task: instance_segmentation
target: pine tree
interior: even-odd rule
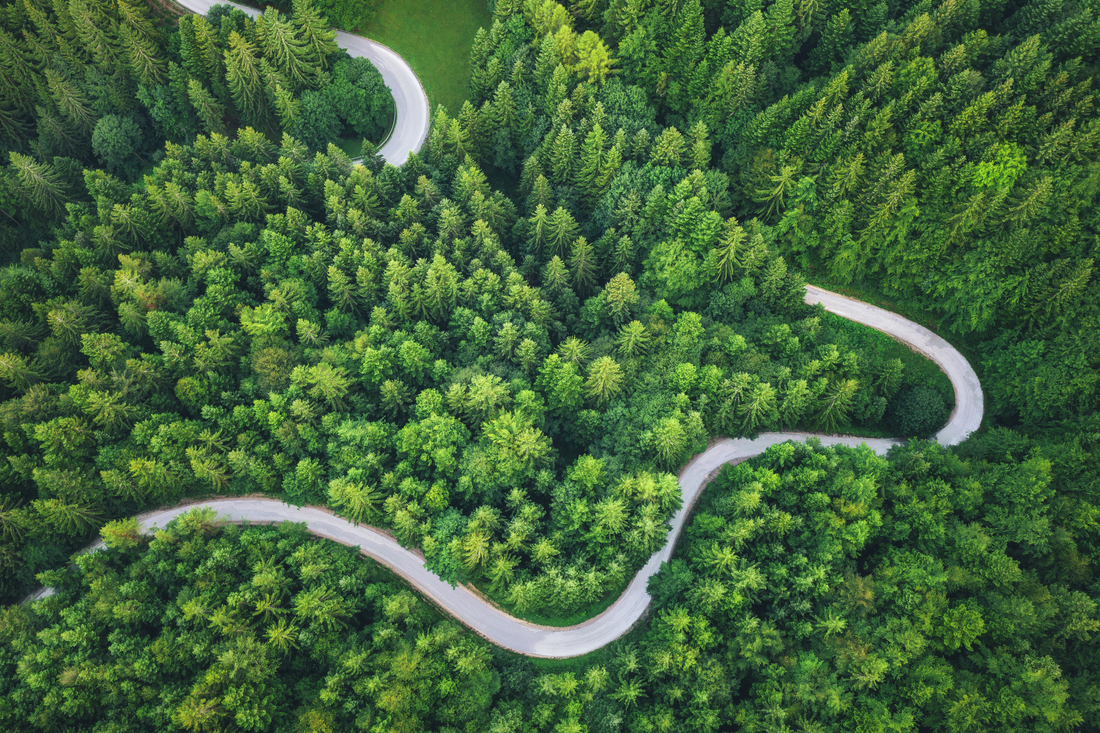
[[[595,276],[597,269],[597,264],[593,248],[584,237],[578,237],[573,244],[572,251],[569,262],[570,266],[570,273],[574,288],[578,294],[583,295],[587,293],[595,282]]]
[[[568,255],[569,246],[577,235],[578,227],[572,215],[564,207],[558,207],[551,216],[549,220],[549,242],[552,254],[564,258]]]
[[[254,46],[235,31],[229,35],[229,47],[224,54],[227,84],[238,113],[245,121],[263,126],[267,118],[267,106],[258,54]]]
[[[735,52],[737,61],[748,66],[754,66],[764,59],[768,49],[770,40],[763,14],[758,9],[742,22],[733,33],[731,37]]]
[[[217,32],[204,17],[196,15],[187,15],[179,20],[179,31],[181,47],[181,55],[185,68],[196,78],[217,88],[224,78],[224,58],[221,51]]]
[[[730,282],[742,271],[739,260],[741,246],[747,236],[735,218],[730,218],[726,224],[725,230],[716,248],[716,261],[718,280],[721,285]]]
[[[101,14],[97,17],[86,3],[79,0],[75,0],[69,4],[69,13],[78,39],[85,52],[91,55],[98,67],[105,72],[116,71],[118,63],[118,52],[107,31],[113,25],[110,20]],[[126,48],[123,42],[122,48]]]
[[[529,211],[533,210],[539,206],[549,209],[554,204],[555,198],[553,188],[548,179],[540,173],[536,178],[530,194],[527,196],[526,206]]]
[[[594,85],[600,85],[604,83],[608,76],[612,74],[612,68],[617,60],[613,58],[610,51],[599,36],[594,31],[585,31],[578,40],[576,45],[577,61],[573,68],[583,79]]]
[[[528,157],[524,164],[521,175],[519,185],[519,193],[525,196],[529,194],[532,190],[537,177],[543,174],[542,166],[537,157],[533,155]]]
[[[618,327],[631,317],[639,301],[635,284],[631,278],[625,273],[621,272],[608,281],[604,291],[609,313],[614,324]]]
[[[711,156],[711,145],[709,140],[707,127],[704,122],[700,121],[691,128],[690,135],[692,140],[691,155],[693,167],[698,170],[706,170],[709,168]]]
[[[10,160],[20,182],[22,192],[31,204],[48,216],[54,216],[63,212],[67,198],[64,184],[51,165],[37,162],[28,156],[10,152]]]
[[[837,63],[842,60],[845,50],[851,41],[853,26],[848,8],[844,8],[838,13],[830,17],[826,23],[820,38],[808,57],[807,65],[810,70],[817,73],[827,72]]]
[[[634,275],[634,263],[635,255],[633,242],[629,236],[623,235],[616,242],[611,258],[612,270],[625,273],[629,275]]]
[[[271,62],[288,83],[286,86],[296,95],[313,75],[307,59],[307,51],[304,43],[296,37],[293,25],[288,21],[273,7],[268,7],[264,14],[256,20],[256,32],[265,58]]]
[[[67,64],[74,68],[80,68],[83,60],[77,52],[76,47],[49,18],[45,11],[32,3],[24,1],[23,7],[37,30],[37,35],[46,47],[48,52],[42,59],[46,58],[54,52],[58,52]],[[29,29],[24,31],[25,36],[29,36]]]
[[[730,61],[718,73],[712,83],[705,106],[707,123],[711,128],[718,129],[733,115],[748,105],[756,95],[757,80],[755,67],[742,62]]]
[[[606,135],[602,127],[597,123],[587,135],[581,152],[580,167],[575,177],[575,185],[580,191],[584,203],[590,210],[604,193],[597,187],[605,162],[607,142]]]
[[[765,22],[768,33],[768,44],[769,50],[768,57],[778,63],[788,63],[787,57],[794,49],[796,32],[797,28],[794,22],[794,13],[793,0],[778,0],[768,7]]]
[[[576,140],[573,132],[568,126],[562,126],[552,145],[550,153],[550,171],[553,182],[558,185],[562,185],[570,180],[576,154]]]
[[[666,65],[676,71],[677,75],[684,79],[688,78],[703,56],[706,44],[706,37],[703,18],[703,10],[699,0],[686,0],[676,16],[673,43],[668,53]]]
[[[38,97],[34,81],[35,71],[24,54],[24,50],[6,30],[0,28],[0,93],[21,112],[29,114],[33,113]]]
[[[141,5],[131,5],[128,0],[117,0],[115,8],[120,26],[128,27],[136,34],[153,43],[158,45],[164,41],[162,35],[153,24]]]
[[[778,418],[778,412],[776,402],[776,393],[773,387],[767,382],[757,382],[738,408],[738,412],[743,416],[742,430],[749,433],[755,433],[758,428],[768,426]]]
[[[516,112],[516,104],[511,85],[506,81],[502,81],[495,90],[492,106],[494,120],[498,126],[510,131],[515,120]]]
[[[291,92],[277,83],[274,88],[274,102],[276,111],[283,129],[290,129],[300,114],[300,102]]]
[[[0,380],[17,390],[25,390],[43,378],[34,367],[22,356],[16,353],[2,353],[0,357]]]
[[[854,379],[848,379],[836,383],[819,401],[819,410],[815,417],[815,427],[828,433],[836,432],[846,421],[859,385],[859,381]]]
[[[292,21],[298,29],[298,37],[303,43],[306,50],[306,60],[311,64],[322,69],[328,69],[330,57],[338,53],[339,49],[335,42],[336,34],[328,26],[327,21],[312,4],[309,0],[293,0],[292,9]]]
[[[656,165],[675,167],[680,166],[685,153],[685,144],[682,134],[674,127],[667,127],[658,137],[651,156],[651,162]]]
[[[548,241],[549,225],[549,217],[544,206],[539,203],[529,220],[530,225],[531,237],[530,241],[534,251],[540,254],[542,253]]]
[[[45,75],[50,95],[57,107],[73,126],[83,132],[90,133],[96,121],[96,117],[91,107],[91,103],[85,95],[76,84],[66,79],[53,69],[47,69]]]
[[[10,147],[19,148],[26,142],[28,135],[28,128],[23,118],[7,100],[1,100],[0,105],[0,139],[6,142]],[[42,123],[42,117],[38,122]],[[71,149],[76,147],[71,145]]]
[[[492,53],[492,45],[489,39],[489,32],[483,27],[479,27],[474,38],[470,53],[470,77],[469,84],[473,99],[479,102],[488,98],[491,88],[487,81],[487,76],[485,67]]]
[[[225,133],[224,118],[225,112],[224,108],[214,97],[197,79],[191,78],[188,83],[188,97],[196,113],[207,132],[216,132]]]
[[[589,375],[585,385],[588,396],[596,401],[601,407],[617,395],[621,391],[623,375],[622,368],[611,357],[603,356],[594,361],[589,370]]]
[[[161,51],[148,38],[136,32],[129,26],[121,26],[120,31],[120,41],[123,47],[127,49],[130,69],[137,81],[142,84],[151,86],[162,83],[166,76],[166,63]]]

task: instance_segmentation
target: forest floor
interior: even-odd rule
[[[484,0],[386,0],[378,9],[375,19],[366,27],[361,27],[354,32],[390,47],[404,58],[416,73],[424,87],[432,107],[443,105],[451,115],[456,115],[469,95],[468,80],[470,76],[469,57],[475,35],[480,26],[489,29],[493,21]]]

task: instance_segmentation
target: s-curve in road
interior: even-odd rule
[[[409,154],[420,150],[428,133],[430,124],[429,106],[426,94],[417,76],[401,56],[386,46],[360,36],[336,30],[336,41],[340,48],[346,49],[351,56],[368,58],[379,70],[385,83],[389,87],[395,103],[395,119],[392,134],[379,150],[381,157],[390,164],[401,167],[406,161]],[[176,0],[180,6],[191,12],[204,15],[214,6],[220,4],[233,5],[252,17],[259,16],[261,11],[232,3],[209,0]]]
[[[313,534],[358,548],[361,552],[390,567],[434,603],[491,642],[527,656],[570,657],[592,652],[623,635],[644,616],[650,602],[646,583],[670,557],[693,504],[711,473],[726,463],[750,458],[765,451],[770,446],[790,441],[804,442],[812,433],[765,433],[754,439],[725,439],[691,460],[681,473],[682,508],[673,516],[665,545],[651,557],[618,600],[601,615],[573,627],[559,628],[534,625],[509,616],[464,586],[452,587],[424,568],[422,558],[377,529],[356,525],[321,508],[289,506],[273,499],[219,499],[151,513],[138,517],[144,531],[165,527],[170,520],[197,507],[211,507],[226,522],[274,523],[286,521],[304,523]],[[817,288],[808,288],[807,303],[821,303],[829,311],[884,332],[930,356],[944,369],[955,388],[957,407],[947,426],[937,434],[937,440],[946,445],[957,444],[980,425],[983,401],[979,382],[966,360],[945,341],[923,327],[884,310]],[[823,445],[867,446],[883,455],[899,441],[837,436],[816,436]],[[47,597],[52,591],[46,588],[34,597]]]

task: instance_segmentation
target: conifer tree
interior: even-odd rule
[[[540,173],[535,180],[534,184],[530,193],[527,198],[526,206],[529,211],[536,209],[539,206],[549,209],[554,203],[555,197],[552,186],[546,176]]]
[[[305,59],[311,64],[324,70],[328,69],[330,57],[337,53],[339,49],[335,42],[335,32],[328,27],[326,20],[309,0],[293,0],[292,9],[292,21],[298,29],[298,37],[305,47]]]
[[[235,31],[229,35],[228,48],[224,53],[226,72],[226,82],[238,113],[245,121],[263,126],[267,118],[267,105],[260,65],[260,58],[254,46]]]
[[[73,82],[65,78],[57,71],[53,69],[47,69],[45,75],[51,98],[62,113],[75,128],[86,133],[90,132],[96,121],[96,117],[91,107],[91,102],[80,88]]]
[[[707,126],[703,121],[699,121],[691,128],[690,135],[692,140],[691,153],[692,167],[699,170],[705,170],[709,168],[711,157],[711,144],[709,140]]]
[[[573,244],[569,262],[570,266],[570,273],[574,288],[579,294],[586,294],[594,284],[597,267],[596,257],[592,247],[584,237],[578,237]]]
[[[293,25],[288,21],[273,7],[268,7],[264,14],[256,19],[256,33],[266,60],[272,63],[287,82],[286,86],[292,93],[297,94],[313,75],[307,60],[307,50],[304,44],[295,34]]]
[[[680,166],[686,151],[686,147],[682,134],[674,127],[668,127],[660,134],[652,151],[651,160],[654,165]]]
[[[549,236],[548,240],[551,252],[556,256],[564,258],[569,254],[569,246],[576,236],[578,229],[576,222],[570,213],[564,207],[558,207],[550,217],[549,222]]]
[[[205,87],[197,79],[191,78],[188,83],[187,92],[192,106],[207,132],[225,133],[224,121],[225,109]]]
[[[550,151],[550,163],[549,167],[554,184],[560,185],[569,181],[575,164],[576,148],[576,140],[573,131],[567,126],[563,125],[555,138]]]
[[[96,16],[88,5],[81,0],[73,0],[68,7],[70,17],[78,40],[84,51],[90,55],[101,71],[108,72],[115,71],[118,63],[118,54],[114,42],[108,35],[108,29],[114,30],[108,18],[102,15]],[[119,38],[121,48],[126,49],[124,39]]]
[[[30,203],[49,217],[62,213],[67,199],[65,187],[60,177],[50,164],[36,162],[33,158],[11,151],[10,160],[20,183],[22,192]]]
[[[220,44],[216,31],[203,16],[193,15],[186,15],[179,20],[180,50],[184,66],[192,76],[216,88],[225,77],[224,57],[219,49]]]
[[[153,85],[162,83],[166,77],[166,64],[161,50],[147,37],[136,32],[129,26],[120,26],[120,41],[123,47],[127,49],[130,70],[139,83],[146,85]]]
[[[597,122],[587,136],[581,151],[580,164],[575,177],[575,185],[580,191],[586,206],[592,208],[602,194],[598,187],[605,163],[607,143],[606,135],[602,127]]]
[[[33,111],[38,97],[34,80],[35,72],[25,55],[24,50],[12,35],[0,27],[0,92],[18,111],[29,114]]]
[[[623,377],[622,368],[610,357],[604,356],[597,359],[591,364],[585,386],[587,394],[601,406],[605,404],[617,395],[621,391]]]

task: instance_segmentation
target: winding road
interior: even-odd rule
[[[650,603],[647,580],[669,559],[692,506],[711,473],[727,462],[750,458],[781,442],[806,440],[812,433],[763,433],[755,439],[724,439],[691,460],[681,473],[682,508],[673,517],[665,545],[651,557],[618,600],[602,614],[577,626],[562,628],[535,625],[507,615],[465,586],[452,587],[424,568],[422,558],[383,533],[368,526],[354,524],[322,508],[289,506],[275,499],[220,499],[153,512],[138,517],[143,531],[150,532],[196,507],[212,507],[226,522],[263,524],[287,521],[304,523],[314,535],[352,546],[394,570],[434,603],[490,642],[528,656],[563,658],[590,653],[623,635],[644,616]],[[956,407],[947,425],[935,437],[943,445],[958,444],[980,425],[983,413],[983,397],[979,380],[967,360],[947,342],[926,328],[887,311],[810,285],[805,297],[807,303],[820,303],[831,312],[886,333],[930,357],[944,370],[954,387]],[[867,446],[882,455],[900,441],[838,436],[817,436],[823,445]],[[53,590],[45,588],[32,598],[47,597]],[[88,551],[103,547],[101,542]]]
[[[466,586],[451,587],[425,568],[421,556],[405,548],[383,532],[364,525],[356,525],[320,507],[294,507],[273,499],[218,499],[139,515],[140,527],[147,533],[166,526],[171,520],[197,507],[212,507],[225,522],[262,524],[286,521],[304,523],[312,534],[354,547],[395,571],[425,596],[488,641],[524,655],[557,658],[573,657],[594,651],[628,632],[645,614],[650,602],[646,582],[670,557],[693,504],[711,474],[723,464],[756,456],[774,444],[808,439],[812,433],[763,433],[755,439],[724,439],[690,461],[679,477],[684,504],[672,519],[665,545],[650,558],[617,601],[600,615],[576,626],[564,628],[539,626],[509,616]],[[942,445],[956,445],[980,426],[983,413],[983,397],[979,380],[966,359],[943,339],[927,329],[886,310],[809,285],[805,298],[808,304],[820,303],[830,312],[884,332],[934,360],[948,376],[954,388],[956,406],[947,425],[934,436]],[[337,42],[352,55],[366,57],[378,67],[397,104],[394,132],[379,152],[385,161],[400,166],[422,146],[429,128],[429,107],[424,89],[408,64],[391,49],[367,39],[337,30]],[[867,446],[882,455],[900,441],[838,436],[817,436],[823,445]],[[188,11],[204,14],[217,3],[212,0],[176,0]],[[54,592],[45,587],[28,600],[44,599]],[[260,11],[237,5],[254,18]],[[102,549],[102,541],[86,551]]]
[[[379,155],[387,162],[399,167],[405,163],[409,154],[420,150],[428,133],[430,124],[428,99],[419,79],[404,59],[390,48],[360,36],[337,30],[336,39],[338,45],[354,57],[364,57],[371,61],[379,70],[394,99],[396,112],[392,134],[379,150]],[[233,5],[253,18],[261,14],[259,10],[228,2],[212,0],[175,0],[179,6],[193,13],[205,15],[213,6],[221,4]]]

